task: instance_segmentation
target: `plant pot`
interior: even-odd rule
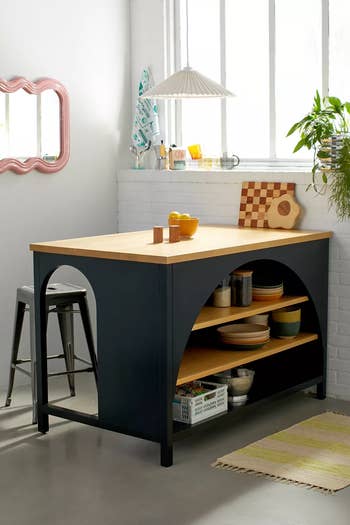
[[[350,134],[345,134],[332,135],[329,139],[322,141],[322,145],[318,152],[318,158],[321,153],[320,166],[320,170],[322,177],[324,183],[328,183],[329,189],[329,202],[336,212],[338,219],[345,220],[350,218]],[[323,155],[327,155],[326,159]]]

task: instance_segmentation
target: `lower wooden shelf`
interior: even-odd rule
[[[294,339],[272,339],[261,348],[256,350],[240,351],[224,350],[223,347],[208,347],[202,346],[185,349],[177,380],[177,385],[181,385],[187,382],[202,378],[212,374],[221,372],[227,369],[234,368],[290,349],[318,339],[318,335],[314,333],[299,333]]]
[[[299,391],[321,383],[323,379],[323,376],[313,376],[298,383],[281,388],[267,396],[249,399],[246,405],[234,408],[229,408],[228,411],[192,425],[174,421],[173,424],[173,435],[175,440],[183,439],[184,437],[200,432],[205,432],[213,426],[217,427],[226,425],[226,423],[230,424],[233,419],[245,414],[251,410],[253,410],[257,407],[269,402],[274,399],[278,399],[280,396]]]

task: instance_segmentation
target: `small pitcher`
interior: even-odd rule
[[[229,157],[227,156],[227,152],[224,152],[222,157],[220,159],[220,164],[223,169],[231,170],[232,169],[238,166],[240,162],[240,160],[238,156],[233,154],[233,155]]]

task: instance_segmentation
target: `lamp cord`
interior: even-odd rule
[[[186,0],[186,43],[187,61],[187,67],[189,67],[189,21],[188,4],[188,0]]]

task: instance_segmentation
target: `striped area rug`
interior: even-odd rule
[[[280,481],[303,485],[332,493],[350,485],[350,417],[331,412],[327,412],[301,422],[280,432],[270,435],[259,441],[219,458],[213,465],[214,467],[233,471],[244,472],[267,476]]]

